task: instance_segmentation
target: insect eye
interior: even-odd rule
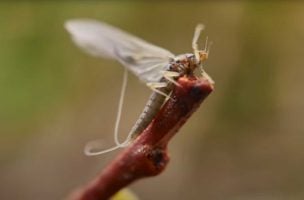
[[[202,61],[202,62],[206,60],[207,60],[208,56],[208,53],[204,51],[200,51],[202,52],[199,52],[200,57],[200,61]]]

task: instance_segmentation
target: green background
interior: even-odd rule
[[[70,191],[94,177],[118,152],[96,157],[85,157],[82,151],[85,143],[98,138],[103,139],[105,148],[113,146],[112,137],[123,71],[118,62],[90,57],[76,47],[63,27],[64,21],[73,18],[92,18],[104,21],[119,27],[152,43],[167,49],[176,54],[191,52],[191,42],[195,25],[200,22],[207,25],[199,44],[204,44],[204,37],[208,35],[213,44],[205,69],[212,76],[216,83],[214,92],[174,138],[170,145],[171,161],[165,172],[158,177],[137,182],[131,186],[141,199],[149,200],[160,199],[180,199],[237,200],[304,199],[304,127],[303,122],[304,112],[303,89],[304,4],[299,1],[290,2],[278,1],[255,2],[227,1],[167,1],[163,2],[117,1],[92,2],[72,1],[32,1],[26,2],[0,2],[0,181],[0,199],[20,200],[51,199],[63,199]],[[123,138],[131,127],[141,111],[151,91],[135,77],[130,76],[120,132]]]

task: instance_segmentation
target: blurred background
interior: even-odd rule
[[[207,25],[199,44],[204,45],[204,38],[208,35],[213,44],[205,69],[216,81],[216,89],[173,139],[170,145],[171,162],[161,176],[135,182],[130,188],[143,200],[167,199],[250,200],[293,200],[304,199],[304,111],[303,90],[304,58],[303,54],[304,40],[304,3],[297,1],[259,1],[255,2],[243,1],[188,1],[141,2],[137,1],[111,1],[97,2],[67,1],[17,2],[1,1],[0,6],[0,193],[0,200],[48,200],[63,199],[74,189],[90,180],[115,157],[118,151],[97,157],[86,157],[83,153],[84,143],[96,139],[103,139],[105,148],[113,146],[113,132],[123,72],[123,67],[115,61],[99,59],[89,56],[76,47],[63,27],[65,20],[73,18],[92,18],[104,21],[119,27],[152,43],[165,48],[176,54],[192,52],[191,42],[195,25],[200,22]],[[130,75],[120,131],[123,139],[141,112],[151,91],[135,77]]]

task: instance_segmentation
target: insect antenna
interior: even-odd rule
[[[208,56],[210,51],[212,44],[213,46],[213,42],[211,41],[208,46],[206,52]]]

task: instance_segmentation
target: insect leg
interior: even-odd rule
[[[192,47],[197,61],[201,60],[200,59],[199,52],[198,44],[197,44],[201,31],[206,27],[202,24],[198,24],[195,29],[195,30],[192,42]]]
[[[203,70],[202,72],[202,76],[208,80],[211,84],[214,84],[215,83],[213,79]]]
[[[160,73],[162,73],[164,78],[175,85],[180,87],[181,85],[173,79],[176,77],[179,77],[180,75],[180,73],[172,71],[163,71]]]
[[[168,86],[168,83],[164,82],[151,82],[146,84],[149,88],[157,93],[162,95],[166,97],[166,98],[170,98],[171,97],[167,94],[157,89],[160,88],[164,88]]]

